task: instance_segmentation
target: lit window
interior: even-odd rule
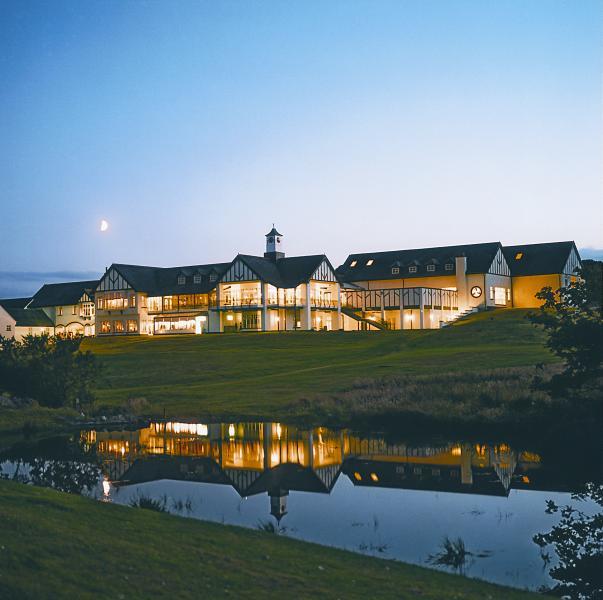
[[[494,287],[491,287],[489,288],[490,292],[490,300],[494,300],[495,296],[495,292]]]
[[[110,321],[102,321],[101,324],[101,333],[109,333],[111,330],[111,325]]]
[[[353,260],[350,264],[350,267],[355,267],[357,264],[357,260]]]
[[[448,271],[452,271],[453,269],[453,264],[449,263],[446,263],[445,266],[445,270]]]
[[[184,285],[186,280],[184,275],[179,275],[177,281],[179,286],[180,285]]]
[[[416,273],[417,271],[417,266],[410,266],[409,269],[409,273]]]
[[[76,315],[77,313],[77,307],[76,305],[72,305],[72,315]]]
[[[129,333],[133,333],[137,332],[138,328],[138,325],[136,320],[128,320],[127,323],[127,332]]]
[[[435,265],[431,264],[429,265],[427,265],[427,271],[431,272],[435,271]]]
[[[399,267],[392,267],[392,271],[391,269],[392,274],[399,274],[400,271]]]
[[[136,306],[136,297],[135,295],[131,295],[130,298],[130,307],[135,308]]]
[[[507,297],[507,301],[510,302],[511,300],[511,289],[507,289],[506,292]]]
[[[194,277],[194,283],[196,284],[200,284],[201,282],[201,275],[199,274],[195,274]]]
[[[369,259],[366,264],[366,266],[370,266],[374,263],[374,259]]]
[[[63,314],[63,307],[58,307],[57,310],[57,314],[58,316],[62,316]]]
[[[521,252],[517,252],[515,256],[515,260],[521,260],[523,256],[523,253]]]

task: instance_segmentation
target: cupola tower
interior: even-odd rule
[[[275,261],[285,257],[283,241],[283,235],[277,231],[273,223],[273,226],[270,232],[266,234],[266,250],[264,254],[264,257]]]

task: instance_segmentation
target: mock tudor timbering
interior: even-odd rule
[[[557,289],[576,280],[581,265],[579,253],[573,241],[504,247],[498,242],[368,253],[352,254],[336,270],[325,254],[285,257],[283,237],[274,226],[267,235],[264,256],[239,254],[230,262],[167,268],[113,263],[99,280],[46,285],[31,299],[0,300],[0,334],[7,336],[41,332],[94,335],[149,335],[254,331],[410,329],[439,328],[471,310],[500,307],[534,307],[539,303],[535,295],[544,285]]]

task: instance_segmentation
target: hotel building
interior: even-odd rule
[[[502,247],[501,242],[352,254],[336,270],[325,254],[288,257],[284,253],[283,235],[273,227],[267,235],[264,256],[239,254],[230,262],[167,268],[113,263],[99,280],[44,285],[33,298],[5,301],[0,313],[0,326],[7,335],[12,327],[31,327],[33,334],[43,330],[53,333],[93,335],[141,335],[192,334],[259,331],[329,330],[430,329],[439,328],[470,312],[497,307],[533,308],[541,304],[535,295],[544,285],[557,289],[576,281],[581,265],[578,249],[572,241]],[[21,323],[34,318],[36,325],[19,325],[8,313],[10,302],[24,305],[10,310],[41,311],[37,316],[30,312],[18,315]]]

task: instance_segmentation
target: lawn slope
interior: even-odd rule
[[[104,366],[104,374],[97,393],[100,404],[120,406],[129,398],[143,397],[150,403],[146,413],[176,415],[182,417],[243,415],[251,417],[276,416],[293,401],[320,393],[336,393],[348,389],[357,378],[377,378],[395,375],[426,374],[534,365],[553,361],[553,357],[544,346],[542,332],[526,321],[526,311],[509,309],[479,313],[448,328],[437,330],[382,332],[305,332],[187,336],[115,338],[96,338],[83,341],[82,349],[94,352]]]
[[[405,564],[377,559],[245,529],[191,520],[143,510],[105,504],[81,497],[9,482],[0,482],[0,504],[3,508],[0,523],[0,598],[204,598],[252,598],[313,597],[336,598],[509,599],[531,598],[535,595]]]

